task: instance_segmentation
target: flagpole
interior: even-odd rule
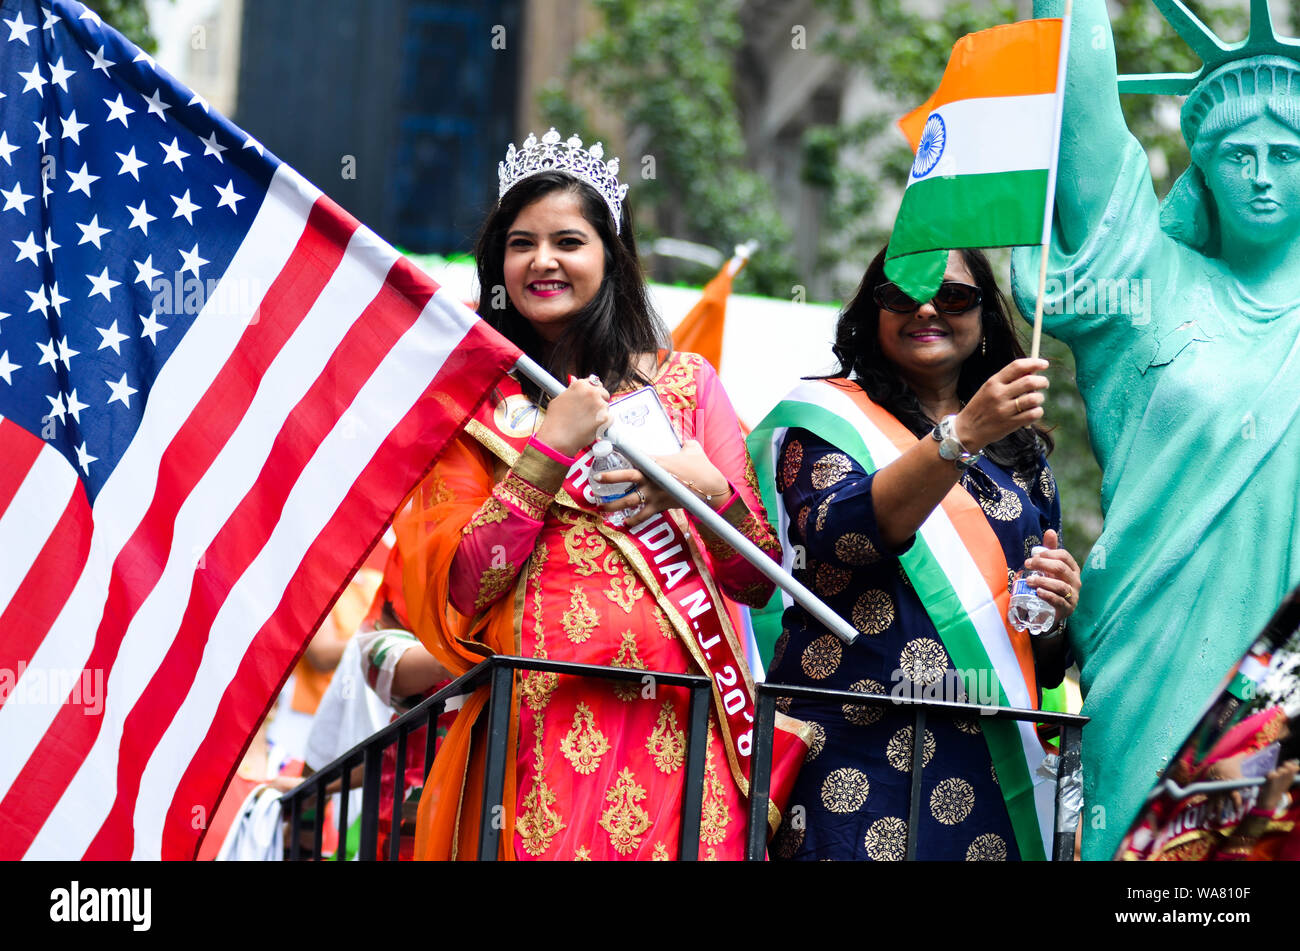
[[[679,504],[755,566],[762,574],[786,592],[818,621],[848,644],[852,644],[858,636],[858,631],[825,604],[697,496],[638,448],[619,441],[617,427],[612,427],[605,435],[625,457],[650,481],[666,492]],[[564,392],[564,387],[538,363],[522,354],[515,365],[515,370],[524,375],[552,397]]]
[[[1057,96],[1052,161],[1049,169],[1040,252],[1040,269],[1030,356],[1037,359],[1040,351],[1048,255],[1050,247],[1051,229],[1058,167],[1068,59],[1069,55],[1073,0],[1066,0],[1063,21],[1057,83]]]

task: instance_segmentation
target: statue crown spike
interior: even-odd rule
[[[1259,56],[1280,56],[1300,63],[1300,39],[1279,36],[1276,32],[1267,0],[1250,0],[1250,25],[1247,37],[1236,44],[1226,44],[1180,0],[1152,0],[1170,25],[1202,61],[1201,69],[1193,73],[1140,74],[1119,76],[1120,93],[1186,95],[1209,75],[1228,63]]]

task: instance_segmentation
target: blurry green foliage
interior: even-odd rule
[[[792,235],[778,214],[770,185],[749,167],[732,84],[733,63],[740,45],[739,0],[702,4],[695,0],[593,0],[593,6],[604,16],[604,26],[581,45],[571,63],[571,79],[595,91],[605,103],[619,111],[633,143],[645,141],[640,154],[622,156],[622,173],[637,208],[660,206],[673,223],[673,237],[697,241],[728,253],[735,244],[756,239],[762,249],[737,280],[739,290],[785,297],[796,280],[788,250]],[[559,87],[542,90],[538,101],[546,122],[580,133],[585,140],[607,138],[594,129],[581,108]],[[649,240],[657,235],[638,223],[638,239]],[[649,177],[645,158],[653,158],[653,177]],[[696,277],[702,280],[713,275],[704,269]]]
[[[157,49],[157,42],[150,28],[149,17],[144,0],[91,0],[89,6],[107,23],[111,25],[146,52],[155,53]]]

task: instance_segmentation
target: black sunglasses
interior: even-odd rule
[[[978,287],[955,281],[944,281],[930,301],[937,312],[950,315],[962,314],[981,304],[982,296]],[[874,301],[883,309],[897,313],[907,313],[917,309],[922,305],[908,295],[893,283],[885,283],[877,287],[874,294]]]

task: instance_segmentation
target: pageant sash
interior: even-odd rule
[[[899,559],[957,670],[991,679],[999,705],[1038,709],[1029,636],[1008,626],[1007,565],[1003,551],[979,504],[958,484],[919,528],[914,545]],[[858,385],[842,380],[803,381],[755,428],[749,442],[767,511],[779,513],[781,538],[788,538],[789,517],[774,486],[781,446],[788,428],[805,428],[854,458],[868,473],[888,465],[918,440],[890,414],[870,400]],[[1041,765],[1045,754],[1031,722],[989,721],[982,726],[1020,851],[1023,859],[1045,859],[1050,852],[1054,826],[1055,785]],[[754,618],[755,631],[779,632],[781,612],[792,603],[781,591]],[[783,559],[787,570],[793,567],[794,553],[787,548]]]
[[[597,529],[618,548],[649,591],[700,668],[712,677],[712,695],[732,775],[743,795],[748,798],[755,711],[755,687],[720,594],[706,570],[681,511],[659,513],[629,531],[606,524],[589,481],[593,456],[589,448],[572,465],[555,500],[560,504],[597,516]],[[499,389],[505,394],[495,406],[483,405],[465,431],[511,466],[529,440],[537,415],[529,413],[510,389],[518,385],[508,378]],[[778,727],[774,734],[771,798],[767,818],[773,831],[780,822],[780,810],[806,752],[807,742],[794,728],[795,723],[778,712]]]

